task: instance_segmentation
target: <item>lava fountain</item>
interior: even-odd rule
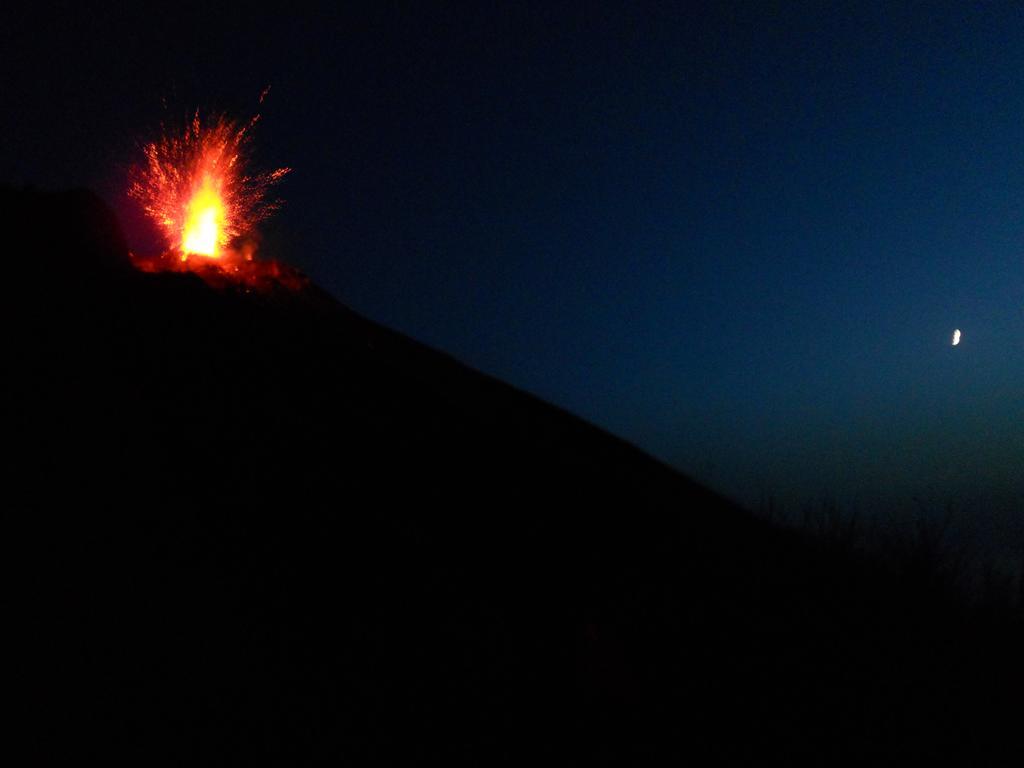
[[[268,191],[291,169],[281,168],[265,173],[247,172],[251,130],[259,118],[258,114],[242,126],[222,115],[204,123],[197,111],[184,130],[176,132],[163,131],[162,137],[143,146],[145,161],[131,169],[129,195],[140,203],[148,216],[163,231],[169,250],[178,257],[144,265],[148,269],[190,268],[193,256],[202,261],[214,260],[223,266],[239,253],[235,248],[240,238],[252,233],[254,226],[277,209],[282,201],[268,197]],[[245,260],[251,260],[251,250],[245,254]]]

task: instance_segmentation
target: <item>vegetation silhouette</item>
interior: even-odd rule
[[[1022,684],[1020,600],[982,608],[949,596],[941,578],[903,577],[852,545],[853,534],[810,534],[757,518],[594,426],[360,317],[314,287],[238,286],[185,273],[146,274],[132,269],[114,215],[90,192],[1,191],[9,297],[9,499],[18,666],[35,762],[127,758],[149,765],[204,763],[494,764],[544,760],[598,764],[687,760],[700,765],[777,757],[789,764],[1006,763],[1016,755]],[[921,549],[926,575],[939,550]]]

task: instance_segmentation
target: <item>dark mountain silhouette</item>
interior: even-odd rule
[[[791,764],[998,762],[1012,755],[1021,699],[1020,623],[1011,615],[974,613],[909,579],[896,580],[849,553],[833,551],[755,518],[607,433],[354,314],[311,285],[287,287],[271,278],[249,286],[182,273],[147,274],[133,269],[114,215],[90,193],[0,192],[8,298],[7,501],[19,702],[36,763],[128,758],[145,765],[340,762],[351,764],[580,762],[647,763],[684,759],[698,765],[778,758]]]

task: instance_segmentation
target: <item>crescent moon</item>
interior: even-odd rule
[[[961,333],[960,329],[955,329],[952,336],[952,346],[956,346],[960,343],[961,337]]]

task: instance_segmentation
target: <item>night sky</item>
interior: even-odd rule
[[[195,107],[248,117],[265,85],[272,85],[255,138],[256,161],[295,169],[279,187],[287,206],[263,228],[263,253],[295,264],[353,309],[601,425],[689,474],[753,506],[767,496],[791,507],[828,497],[849,508],[903,510],[957,508],[990,541],[1024,536],[1024,6],[1013,3],[904,3],[514,4],[428,10],[380,3],[308,11],[297,3],[229,12],[178,2],[105,11],[80,5],[0,11],[0,182],[47,187],[89,186],[117,209],[134,249],[156,248],[154,235],[125,195],[127,168],[161,123],[181,123]]]

